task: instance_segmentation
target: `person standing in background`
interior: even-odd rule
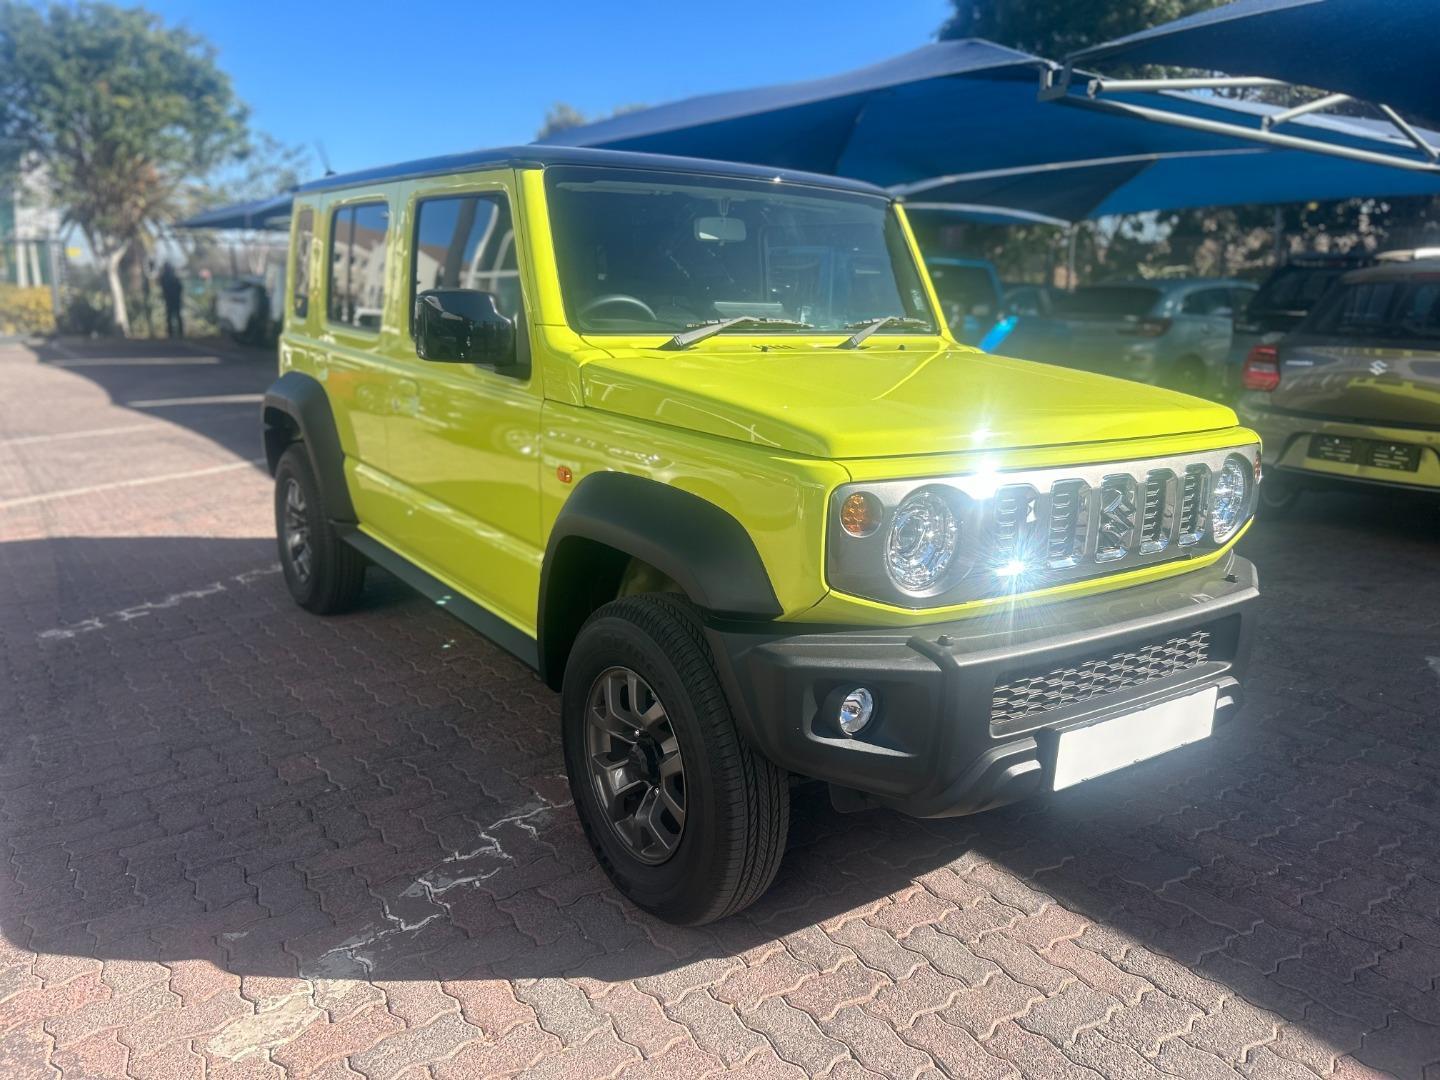
[[[166,315],[167,337],[179,338],[184,336],[182,310],[183,287],[179,277],[171,263],[167,260],[161,268],[159,279]]]

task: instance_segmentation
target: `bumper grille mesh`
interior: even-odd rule
[[[1009,728],[1034,715],[1180,673],[1207,662],[1211,651],[1211,632],[1206,629],[1197,629],[1186,634],[1155,642],[1136,649],[1085,660],[1075,665],[1017,678],[993,687],[991,728]]]

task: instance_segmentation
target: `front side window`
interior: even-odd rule
[[[897,217],[884,197],[729,178],[578,166],[545,170],[558,266],[569,322],[580,331],[598,333],[674,333],[698,324],[737,316],[782,320],[789,332],[842,331],[863,321],[888,316],[919,321],[928,333],[936,330],[920,278]],[[895,329],[915,333],[914,323]]]
[[[365,203],[338,208],[332,216],[330,239],[330,272],[327,317],[332,322],[362,330],[378,331],[381,325],[389,213],[385,203]]]
[[[413,287],[411,300],[412,318],[414,293],[435,288],[459,288],[483,291],[494,295],[496,310],[512,319],[519,313],[522,304],[513,228],[509,200],[503,192],[489,192],[462,196],[427,199],[419,202],[414,247]]]
[[[306,207],[297,215],[293,253],[293,314],[298,320],[307,317],[310,289],[309,276],[310,260],[314,223],[314,210]]]

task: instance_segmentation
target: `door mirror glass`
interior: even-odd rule
[[[499,312],[494,294],[485,291],[456,288],[440,288],[417,293],[415,305],[415,341],[418,357],[429,361],[480,364],[501,368],[513,366],[517,361],[516,325],[514,321]]]

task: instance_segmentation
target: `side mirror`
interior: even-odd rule
[[[423,291],[417,294],[415,304],[414,335],[418,357],[428,361],[482,364],[502,369],[517,364],[516,323],[499,312],[493,294],[484,291],[455,288],[442,288]]]

